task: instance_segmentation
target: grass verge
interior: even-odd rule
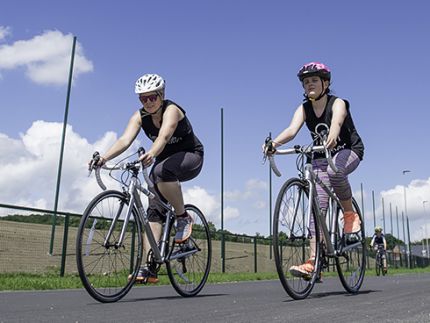
[[[0,274],[0,291],[23,290],[44,290],[67,289],[76,289],[83,288],[80,278],[77,274],[67,274],[61,278],[57,272],[50,272],[42,274],[18,273],[6,273]],[[278,273],[211,273],[208,279],[208,283],[220,283],[231,282],[265,280],[278,280]],[[425,268],[405,269],[389,269],[388,276],[404,274],[430,273],[430,267]],[[160,285],[170,284],[167,275],[160,275]],[[374,268],[366,270],[366,276],[376,276]],[[338,275],[334,272],[324,272],[324,277],[335,277]]]

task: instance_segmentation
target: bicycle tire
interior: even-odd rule
[[[364,279],[366,267],[366,245],[364,221],[361,214],[358,204],[354,198],[352,200],[354,210],[358,214],[361,221],[361,229],[358,234],[359,238],[357,247],[344,252],[336,258],[336,266],[339,278],[345,290],[352,294],[358,293],[359,289],[360,289]],[[338,207],[337,216],[337,232],[335,245],[339,251],[339,246],[344,245],[343,228],[343,217],[341,217],[341,211]]]
[[[79,225],[76,242],[76,256],[78,272],[83,285],[89,294],[96,300],[104,303],[115,302],[119,300],[127,294],[133,285],[142,261],[142,242],[141,225],[137,210],[133,207],[122,247],[115,246],[115,241],[120,235],[129,201],[126,194],[115,190],[109,190],[99,194],[91,201],[84,212]],[[108,246],[104,245],[105,238],[112,224],[116,214],[119,214],[119,218],[116,222]]]
[[[380,268],[381,270],[380,257],[378,253],[377,252],[375,264],[376,274],[378,276],[380,276]]]
[[[310,230],[305,222],[307,217],[306,213],[309,206],[309,197],[308,188],[305,182],[297,178],[293,178],[286,181],[280,189],[276,202],[273,223],[273,246],[275,262],[279,278],[281,283],[288,295],[297,300],[306,298],[311,292],[319,275],[321,262],[320,261],[320,231],[318,223],[315,217],[316,211],[312,212],[315,228],[315,259],[314,270],[309,277],[296,277],[290,273],[291,266],[299,265],[305,262],[310,256],[310,245],[311,241],[309,235]],[[316,207],[312,204],[312,208]]]
[[[202,289],[207,281],[210,270],[212,252],[211,239],[209,226],[202,212],[195,205],[187,204],[184,209],[194,218],[193,230],[190,238],[185,243],[177,244],[174,241],[174,235],[175,233],[174,226],[171,227],[171,248],[169,254],[169,258],[166,263],[166,267],[169,279],[173,287],[180,296],[187,297],[191,297],[197,295]],[[197,250],[197,252],[175,259],[171,258],[186,252],[191,252]]]

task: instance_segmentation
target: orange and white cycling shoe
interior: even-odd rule
[[[344,213],[344,233],[347,234],[353,234],[358,233],[361,229],[361,221],[358,214],[356,212],[352,211],[348,211]]]
[[[143,268],[140,268],[137,275],[135,279],[135,283],[140,283],[147,284],[145,283],[155,284],[159,282],[159,280],[156,273],[153,273],[150,269],[146,267],[141,267]],[[128,278],[129,282],[132,278],[132,275],[129,275]]]
[[[314,264],[314,260],[310,259],[308,259],[305,263],[300,265],[296,266],[295,265],[290,267],[289,271],[293,276],[303,278],[309,278],[313,272],[315,268]]]

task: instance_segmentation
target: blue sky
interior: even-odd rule
[[[430,5],[425,1],[398,2],[384,1],[347,2],[343,1],[137,1],[36,1],[5,0],[0,13],[0,173],[0,202],[53,208],[60,136],[66,98],[68,66],[73,35],[77,36],[78,46],[68,122],[69,126],[59,208],[80,212],[96,189],[94,178],[86,178],[85,164],[93,149],[103,150],[122,132],[130,116],[140,105],[134,93],[134,81],[144,73],[158,73],[167,80],[167,96],[185,108],[197,134],[206,146],[205,167],[198,178],[184,185],[185,198],[202,206],[212,221],[219,227],[220,202],[220,109],[224,108],[225,168],[225,229],[239,233],[268,235],[268,168],[261,163],[261,144],[269,131],[275,135],[287,127],[293,112],[302,100],[302,88],[295,75],[301,65],[310,61],[321,61],[331,67],[333,78],[332,88],[335,94],[350,101],[353,118],[365,145],[365,159],[350,179],[354,192],[359,192],[363,182],[368,230],[373,227],[371,191],[375,194],[377,220],[381,223],[381,199],[402,211],[405,185],[412,239],[422,239],[425,224],[430,236],[430,177],[428,169],[428,102],[430,66],[427,62],[430,52],[428,38]],[[296,174],[294,157],[278,158],[284,176],[273,181],[274,200],[282,181]],[[309,144],[309,135],[304,127],[293,144]],[[138,139],[140,144],[149,145],[142,133]],[[412,172],[402,174],[406,168]]]

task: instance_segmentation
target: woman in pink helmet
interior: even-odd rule
[[[316,125],[322,123],[326,124],[329,130],[327,145],[332,152],[333,160],[338,169],[336,173],[329,167],[324,155],[314,155],[313,166],[315,171],[324,184],[334,189],[344,209],[344,231],[347,237],[351,237],[360,230],[360,219],[353,209],[351,188],[347,176],[357,168],[364,155],[364,145],[354,125],[350,111],[348,101],[330,94],[331,70],[325,65],[318,62],[312,62],[302,66],[297,75],[304,89],[304,101],[296,110],[289,126],[276,137],[272,143],[274,149],[292,140],[305,122],[312,135],[315,130]],[[315,255],[311,253],[311,258],[304,263],[290,268],[290,272],[296,276],[306,276],[314,270]],[[321,209],[325,213],[328,207],[328,195],[317,183],[317,191]]]

